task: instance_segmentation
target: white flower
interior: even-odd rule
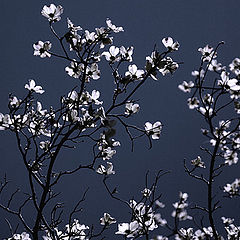
[[[48,110],[42,110],[42,106],[40,102],[38,100],[37,102],[37,108],[36,109],[39,114],[43,116],[46,115],[47,111]]]
[[[146,188],[141,191],[141,192],[143,195],[145,197],[149,198],[152,192],[150,189]]]
[[[111,162],[107,162],[107,167],[103,166],[105,165],[100,165],[96,171],[98,173],[104,175],[108,175],[115,174],[115,171],[113,171],[113,164]]]
[[[217,61],[218,60],[214,59],[210,62],[212,63],[210,64],[208,69],[211,71],[222,71],[224,68],[221,63],[217,63]]]
[[[171,37],[165,37],[167,38],[163,38],[162,41],[163,45],[170,51],[174,51],[178,50],[178,49],[180,45],[177,41],[175,43]]]
[[[204,168],[206,168],[204,163],[205,162],[201,161],[201,157],[199,156],[197,156],[197,158],[192,160],[191,163],[193,165],[197,167]]]
[[[30,240],[32,239],[28,236],[30,235],[25,232],[21,233],[23,234],[14,234],[12,238],[8,238],[8,240]]]
[[[191,74],[193,76],[202,78],[203,77],[205,73],[204,69],[203,68],[200,72],[196,70],[192,71]]]
[[[154,71],[152,70],[155,66],[156,60],[157,62],[158,54],[156,51],[153,51],[151,54],[151,56],[147,56],[146,59],[146,64],[145,68],[148,72],[151,71],[151,75],[150,75],[153,79],[154,80],[158,80],[157,75],[157,71],[152,72]]]
[[[224,192],[228,193],[230,196],[238,195],[239,191],[240,183],[240,179],[235,179],[235,181],[234,182],[230,184],[226,184],[224,187]]]
[[[179,67],[178,63],[174,62],[170,57],[165,57],[167,58],[162,59],[158,66],[158,69],[160,73],[164,76],[169,73],[171,73],[171,74],[175,72],[178,68]]]
[[[74,78],[79,78],[81,74],[84,69],[84,68],[83,64],[79,64],[75,61],[72,61],[69,68],[68,65],[65,69],[65,70],[68,74],[70,76]]]
[[[213,236],[213,234],[212,227],[206,227],[208,228],[204,227],[203,230],[205,234],[211,237]]]
[[[56,22],[60,20],[61,20],[60,14],[61,15],[63,13],[63,9],[61,5],[58,5],[57,7],[53,4],[52,3],[49,7],[45,5],[42,10],[41,13],[44,17],[49,18],[47,19],[51,22]]]
[[[130,223],[122,223],[118,224],[118,231],[114,234],[119,234],[126,235],[126,237],[131,238],[132,238],[137,235],[137,231],[139,227],[139,225],[137,221],[134,221],[129,224]]]
[[[65,115],[63,116],[63,120],[66,121],[75,122],[80,121],[80,118],[78,116],[78,112],[77,110],[69,109],[69,112]]]
[[[178,231],[180,232],[176,235],[175,236],[175,240],[189,239],[193,239],[193,228],[190,228],[186,229],[182,228]]]
[[[162,127],[162,125],[160,121],[158,121],[153,124],[149,122],[146,122],[145,125],[145,129],[148,135],[149,135],[153,138],[151,139],[159,139]]]
[[[166,219],[164,219],[162,218],[160,213],[158,213],[154,215],[154,220],[161,226],[165,226],[167,223]]]
[[[213,109],[208,107],[207,105],[204,109],[204,107],[200,107],[199,110],[203,115],[207,116],[211,116],[213,113]]]
[[[86,72],[86,73],[88,76],[89,77],[95,80],[99,79],[100,77],[100,69],[99,71],[97,63],[92,63],[90,67],[87,67]]]
[[[140,108],[139,104],[135,104],[131,102],[127,102],[129,103],[126,103],[125,108],[125,114],[128,115],[134,114],[138,112],[140,109]]]
[[[73,223],[69,225],[68,223],[66,226],[66,234],[63,235],[65,237],[67,237],[62,239],[66,240],[64,239],[69,239],[69,236],[73,236],[73,239],[83,240],[87,239],[86,236],[85,230],[88,230],[89,228],[89,227],[83,224],[80,224],[78,220],[76,219],[74,219]],[[61,237],[62,235],[58,235]]]
[[[194,109],[198,107],[199,105],[199,100],[195,97],[191,97],[193,98],[188,98],[187,100],[189,108],[190,109]]]
[[[70,31],[71,32],[74,34],[78,33],[76,32],[83,29],[79,26],[75,26],[68,17],[67,19],[67,24]]]
[[[240,85],[238,85],[238,80],[236,79],[230,79],[229,77],[229,73],[225,72],[227,71],[222,71],[221,76],[221,80],[218,81],[218,85],[222,86],[226,88],[226,90],[237,91],[239,91],[240,89]]]
[[[102,156],[103,160],[108,160],[112,158],[114,154],[115,155],[116,154],[116,150],[115,150],[110,147],[106,147],[108,148],[104,148],[102,151]]]
[[[121,46],[120,48],[120,52],[121,56],[125,61],[132,62],[133,47],[132,46],[126,49],[124,46]]]
[[[110,62],[111,63],[115,62],[120,60],[120,57],[116,55],[118,55],[120,50],[119,49],[118,47],[112,46],[109,48],[109,52],[106,52],[106,51],[101,54],[104,56],[105,56],[106,60]]]
[[[205,61],[209,62],[211,59],[216,58],[216,53],[217,55],[216,51],[214,54],[214,49],[208,45],[207,45],[203,48],[199,48],[198,51],[201,52],[203,61]]]
[[[42,88],[41,86],[36,86],[36,84],[34,80],[32,79],[30,79],[29,82],[29,84],[25,84],[25,88],[29,90],[30,91],[35,92],[41,94],[45,92]]]
[[[110,19],[108,18],[107,17],[106,23],[109,29],[111,29],[113,32],[117,33],[123,31],[124,31],[123,27],[117,27],[113,24],[112,23]]]
[[[208,105],[209,105],[213,104],[214,100],[213,96],[210,94],[206,94],[203,98],[204,103]]]
[[[229,166],[233,164],[235,164],[239,161],[238,160],[237,152],[233,151],[229,149],[227,149],[224,154],[225,163],[229,165]]]
[[[52,44],[48,41],[45,42],[40,41],[36,42],[34,45],[33,43],[34,53],[33,55],[38,56],[42,57],[40,58],[51,57],[51,54],[49,53],[48,52],[49,49],[50,51]]]
[[[188,196],[188,195],[189,194],[185,193],[180,192],[179,195],[180,200],[179,201],[174,203],[173,206],[175,209],[172,213],[172,217],[176,217],[177,218],[181,221],[189,219],[191,220],[192,218],[193,217],[189,216],[186,210],[186,209],[188,206],[187,200]]]
[[[106,28],[102,27],[100,28],[95,28],[97,36],[98,36],[98,40],[100,40],[100,49],[104,48],[105,46],[113,43],[113,37],[109,37],[108,34],[108,30]]]
[[[234,219],[222,217],[221,218],[224,224],[228,225],[233,223],[234,221]]]
[[[230,70],[231,71],[236,75],[239,76],[240,74],[240,59],[239,58],[235,58],[232,62],[232,63],[229,64]]]
[[[144,74],[144,70],[138,70],[136,65],[134,63],[133,65],[129,65],[128,67],[128,71],[125,74],[125,76],[131,78],[133,80],[141,80],[143,78]]]
[[[42,141],[39,143],[39,147],[43,150],[45,151],[48,150],[50,143],[50,141],[46,140],[48,141]]]
[[[19,99],[15,96],[10,96],[9,99],[9,103],[11,107],[15,108],[19,106],[21,102],[21,99]]]
[[[103,214],[105,215],[101,218],[100,219],[100,224],[103,225],[107,226],[112,224],[116,223],[116,221],[112,216],[111,218],[110,214],[106,213]]]
[[[90,96],[93,103],[97,105],[101,105],[103,102],[98,100],[98,99],[100,96],[100,92],[96,90],[93,90],[91,96]]]
[[[178,86],[178,87],[181,91],[189,93],[191,90],[191,89],[194,85],[195,84],[191,81],[187,83],[186,81],[183,81],[183,83],[179,85]]]
[[[95,32],[91,32],[91,33],[87,30],[85,30],[85,36],[87,43],[92,44],[90,43],[94,42],[97,36]]]

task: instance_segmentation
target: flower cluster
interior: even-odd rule
[[[80,224],[78,220],[76,219],[74,219],[72,223],[65,226],[65,230],[64,231],[60,231],[56,228],[55,227],[54,232],[58,239],[64,240],[67,239],[72,239],[87,240],[88,238],[86,232],[88,229],[89,231],[89,227],[83,224]],[[47,231],[45,236],[43,236],[43,240],[52,240],[51,233]]]
[[[175,209],[172,213],[172,217],[179,219],[180,221],[189,220],[187,219],[191,220],[192,218],[192,217],[188,215],[186,208],[188,207],[187,198],[188,200],[188,195],[189,194],[180,192],[179,195],[179,201],[174,203],[173,206]]]
[[[235,181],[230,184],[229,183],[224,186],[224,192],[225,192],[231,197],[238,195],[239,195],[240,179],[235,179]]]
[[[124,235],[128,238],[135,238],[155,229],[158,228],[158,224],[157,220],[158,218],[160,222],[160,215],[156,215],[153,210],[150,206],[146,205],[142,202],[138,203],[136,201],[132,200],[131,200],[129,204],[130,209],[131,207],[132,213],[132,221],[129,223],[122,223],[118,224],[118,231],[115,233]]]

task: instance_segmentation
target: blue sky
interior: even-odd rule
[[[200,54],[197,49],[208,44],[215,46],[222,40],[226,42],[219,50],[219,59],[224,65],[228,65],[235,57],[239,57],[240,48],[239,14],[240,2],[232,0],[200,0],[173,1],[163,0],[120,0],[98,0],[86,1],[68,0],[52,2],[65,7],[61,22],[55,24],[58,32],[63,33],[66,29],[66,20],[68,16],[75,24],[92,31],[97,27],[104,26],[106,18],[110,18],[116,26],[123,26],[125,31],[116,35],[114,41],[116,45],[134,46],[134,62],[143,70],[145,62],[145,57],[149,55],[156,43],[160,51],[164,51],[164,47],[161,42],[162,38],[170,36],[180,43],[180,50],[173,55],[175,61],[184,62],[173,76],[161,77],[159,81],[149,80],[146,84],[136,95],[136,99],[140,99],[141,111],[134,118],[137,125],[143,126],[146,121],[152,121],[160,120],[164,125],[162,136],[159,141],[155,141],[152,149],[148,150],[147,141],[137,140],[133,154],[131,151],[130,142],[124,134],[119,129],[119,135],[122,145],[114,159],[116,174],[111,180],[112,186],[117,186],[123,198],[127,200],[134,196],[138,196],[144,185],[144,175],[148,169],[153,174],[160,169],[172,171],[160,181],[159,191],[163,193],[163,202],[167,203],[168,210],[165,215],[170,216],[171,203],[176,201],[180,190],[189,192],[193,200],[205,201],[201,184],[188,178],[184,172],[183,159],[191,160],[201,153],[199,146],[206,143],[206,139],[201,136],[200,128],[206,125],[197,113],[189,110],[186,103],[187,96],[178,90],[177,86],[184,80],[188,81],[192,80],[191,71],[197,69],[200,63]],[[58,50],[48,27],[48,21],[39,14],[44,4],[48,5],[53,1],[36,1],[24,0],[20,1],[6,0],[0,0],[0,45],[1,59],[0,70],[1,76],[0,101],[0,112],[7,112],[8,93],[13,93],[20,97],[25,93],[24,86],[28,79],[34,79],[47,91],[40,100],[47,106],[57,106],[60,96],[68,93],[77,83],[66,74],[64,70],[68,63],[55,58],[43,59],[33,56],[32,44],[39,40],[49,40],[53,42],[54,48]],[[82,172],[61,182],[59,188],[68,209],[84,191],[89,186],[90,190],[80,219],[86,224],[97,223],[103,212],[107,211],[121,221],[127,221],[128,217],[127,210],[108,196],[104,189],[100,177],[90,173]],[[6,172],[12,181],[12,187],[20,185],[26,190],[27,179],[24,175],[24,168],[16,146],[16,142],[13,135],[0,131],[1,177]],[[89,157],[90,149],[86,150],[88,146],[84,144],[72,152],[64,151],[59,161],[59,166],[67,167],[70,161],[80,161]],[[102,92],[103,99],[107,99],[113,88],[107,65],[103,66],[102,72],[107,75],[95,84]],[[8,236],[8,227],[2,217],[0,221],[0,238]],[[225,173],[224,177],[232,176],[232,168]],[[240,204],[234,201],[235,211],[240,209]],[[231,208],[223,210],[234,214]],[[7,216],[0,209],[0,215]],[[27,213],[32,214],[30,209]],[[9,219],[14,220],[11,215]],[[235,179],[230,178],[229,182]]]

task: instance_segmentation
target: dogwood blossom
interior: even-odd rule
[[[129,103],[126,103],[125,108],[125,114],[130,116],[131,115],[137,113],[140,109],[140,108],[139,104],[135,104],[131,102],[127,102]]]
[[[126,223],[122,223],[118,224],[118,231],[114,234],[119,234],[124,235],[128,238],[132,238],[136,236],[138,233],[137,231],[139,227],[139,225],[137,221],[132,221],[134,222]]]
[[[69,76],[73,77],[74,78],[79,78],[82,73],[84,70],[84,66],[83,64],[79,64],[75,61],[72,61],[69,68],[68,65],[65,69],[65,70]]]
[[[120,51],[118,47],[112,46],[110,47],[108,52],[106,51],[101,54],[104,56],[105,56],[106,60],[110,62],[111,63],[113,63],[120,60],[120,56],[118,56],[119,52]]]
[[[153,69],[156,65],[157,58],[158,54],[156,51],[153,51],[151,54],[151,56],[147,56],[146,59],[146,65],[145,67],[147,71],[151,71],[150,77],[151,76],[153,80],[158,80],[157,76],[157,72],[156,69],[154,72]]]
[[[30,235],[25,232],[24,232],[20,234],[15,234],[10,238],[7,239],[9,240],[31,240],[30,236],[29,238]]]
[[[224,190],[223,191],[229,194],[230,197],[232,197],[236,195],[238,195],[239,191],[240,183],[240,179],[235,179],[235,181],[230,184],[229,183],[224,186]]]
[[[230,71],[232,71],[235,75],[239,77],[240,73],[240,60],[239,58],[235,58],[229,65]]]
[[[75,26],[69,18],[67,18],[67,24],[68,28],[70,31],[71,32],[74,34],[78,33],[76,32],[81,30],[83,29],[79,26]]]
[[[150,197],[150,196],[152,192],[150,189],[146,188],[145,188],[140,192],[144,195],[143,196],[147,198]]]
[[[206,168],[206,167],[203,161],[202,161],[200,156],[197,156],[197,158],[192,160],[191,159],[191,164],[195,166],[196,167],[202,168]]]
[[[95,32],[91,32],[91,33],[87,30],[85,30],[85,38],[87,43],[90,44],[95,41],[95,40],[97,36]]]
[[[160,73],[164,76],[169,73],[173,74],[178,68],[179,67],[178,63],[174,62],[171,57],[167,57],[163,59],[162,59],[160,63],[158,65],[158,69]]]
[[[107,162],[107,167],[106,167],[103,165],[99,165],[97,170],[95,171],[98,173],[104,175],[108,175],[115,174],[115,171],[113,171],[113,164],[111,162]]]
[[[100,224],[106,226],[108,226],[112,224],[116,223],[116,221],[112,216],[111,218],[110,214],[106,213],[103,214],[105,215],[101,218],[100,219]]]
[[[134,64],[132,65],[130,65],[128,66],[128,70],[125,74],[126,77],[128,77],[133,80],[141,80],[143,78],[144,74],[144,70],[140,70],[136,68],[138,67]]]
[[[51,45],[50,41],[42,42],[43,41],[39,41],[34,44],[33,45],[34,51],[33,55],[38,56],[42,57],[40,58],[51,57],[51,55],[48,51],[51,49],[52,43]]]
[[[132,62],[133,48],[132,46],[126,49],[124,46],[121,46],[120,49],[120,53],[123,60],[130,62]]]
[[[157,224],[163,227],[164,226],[166,226],[167,222],[167,220],[162,218],[160,213],[156,213],[158,214],[154,214],[154,219]]]
[[[30,91],[41,94],[45,92],[42,88],[41,86],[36,86],[36,84],[34,80],[32,79],[30,79],[29,82],[29,84],[25,84],[25,88],[29,90]]]
[[[222,67],[222,64],[217,62],[217,60],[215,59],[213,59],[210,64],[208,69],[210,70],[208,71],[217,71],[215,72],[221,71],[225,69],[225,67]]]
[[[183,83],[179,85],[178,86],[179,89],[184,92],[189,93],[191,90],[192,87],[193,89],[194,83],[191,81],[187,83],[186,81],[183,81]]]
[[[203,78],[205,73],[205,70],[203,69],[201,69],[200,72],[196,70],[192,71],[191,74],[192,76],[197,77]]]
[[[145,129],[148,134],[148,135],[152,137],[152,139],[158,139],[160,138],[161,128],[162,130],[162,125],[160,121],[158,121],[153,124],[149,122],[146,122],[145,125]]]
[[[187,198],[188,200],[188,195],[189,194],[185,193],[180,192],[179,195],[180,200],[179,201],[174,203],[173,206],[175,209],[172,213],[172,217],[178,218],[180,221],[189,220],[187,219],[191,220],[192,218],[193,217],[189,216],[186,210],[187,206],[188,208]]]
[[[84,240],[86,239],[86,235],[85,231],[89,229],[89,227],[83,224],[81,224],[80,225],[79,220],[75,219],[74,220],[71,224],[67,224],[66,227],[66,236],[73,236],[75,239]]]
[[[100,92],[96,90],[93,90],[90,96],[92,102],[96,105],[100,105],[104,102],[102,101],[100,101],[98,100],[100,96]]]
[[[116,25],[112,24],[111,20],[108,18],[107,17],[106,23],[109,29],[110,29],[114,32],[116,33],[124,31],[123,27],[116,27]]]
[[[92,63],[90,67],[88,66],[86,70],[86,72],[87,76],[95,80],[99,79],[100,77],[100,69],[99,71],[97,63]]]
[[[229,165],[229,166],[233,164],[236,164],[238,161],[238,157],[237,152],[229,149],[226,149],[224,155],[225,163]]]
[[[175,43],[171,37],[165,37],[167,38],[163,38],[162,41],[163,45],[170,51],[176,51],[178,50],[180,45],[177,41]]]
[[[239,91],[240,89],[240,85],[238,85],[238,80],[236,79],[230,79],[229,77],[229,73],[225,72],[227,71],[222,71],[221,76],[221,80],[218,81],[218,85],[222,86],[227,90],[235,91]]]
[[[188,98],[187,100],[189,108],[190,109],[194,109],[198,107],[199,105],[199,100],[195,97],[191,97],[193,98]]]
[[[19,106],[21,102],[21,99],[19,99],[15,96],[10,96],[9,99],[9,103],[12,108],[15,108]]]
[[[201,52],[203,61],[209,62],[212,58],[213,59],[217,57],[217,54],[211,46],[207,45],[203,48],[199,48],[198,51]]]
[[[63,7],[60,5],[57,6],[57,8],[54,4],[50,4],[50,6],[46,6],[46,5],[44,6],[41,12],[41,14],[45,17],[51,22],[56,22],[60,20],[61,20],[61,15],[63,12]]]
[[[213,109],[207,106],[204,108],[205,107],[200,107],[199,110],[199,112],[208,117],[209,115],[210,117],[213,113]]]

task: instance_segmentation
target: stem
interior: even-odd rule
[[[217,234],[214,222],[213,215],[214,210],[212,206],[213,202],[212,203],[213,198],[212,194],[213,194],[212,190],[213,190],[214,166],[216,158],[217,151],[220,143],[220,139],[219,138],[216,142],[213,153],[211,160],[209,173],[208,190],[208,215],[209,221],[213,231],[213,235],[216,240],[218,239],[218,234]]]

